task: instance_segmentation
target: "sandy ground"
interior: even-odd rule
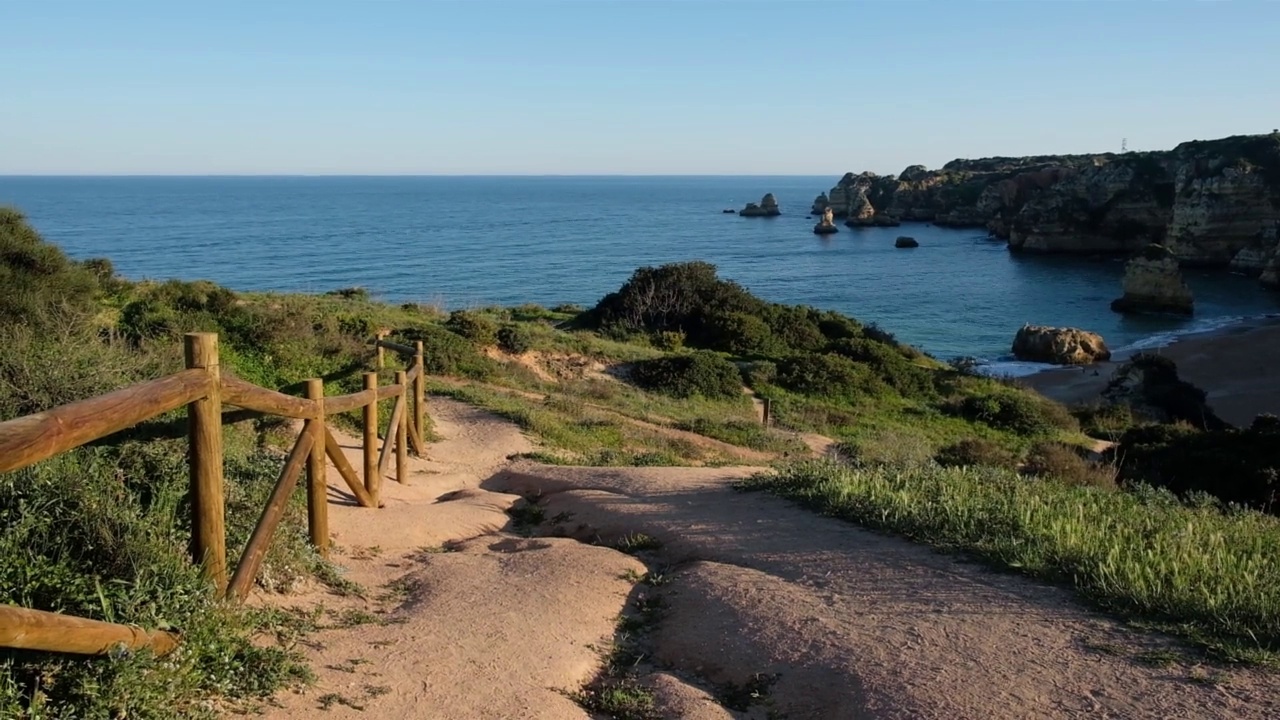
[[[1209,404],[1222,419],[1237,426],[1247,426],[1256,415],[1263,413],[1280,414],[1280,322],[1260,321],[1231,327],[1221,331],[1183,338],[1166,347],[1148,351],[1171,358],[1177,365],[1180,377],[1207,392]],[[1047,371],[1019,379],[1022,383],[1057,401],[1069,404],[1087,403],[1096,400],[1115,370],[1125,358],[1089,366]]]
[[[364,597],[339,596],[319,588],[297,595],[254,598],[272,604],[325,605],[331,618],[362,612],[366,621],[309,635],[305,651],[320,679],[309,689],[279,695],[267,718],[589,718],[568,696],[599,672],[601,654],[616,638],[618,613],[656,595],[662,609],[643,635],[642,681],[654,690],[661,717],[752,720],[768,718],[993,720],[1001,718],[1280,718],[1280,676],[1262,671],[1197,667],[1181,661],[1159,668],[1140,662],[1141,653],[1170,646],[1164,637],[1140,634],[1081,608],[1065,591],[989,571],[907,542],[821,517],[767,494],[735,492],[731,483],[758,468],[568,468],[506,460],[530,445],[513,426],[457,403],[434,399],[428,405],[443,440],[430,446],[431,460],[415,462],[408,488],[387,481],[384,509],[358,509],[335,484],[330,521],[337,547],[334,557],[365,590]],[[523,498],[534,498],[548,518],[531,538],[516,536],[503,511]],[[660,546],[635,558],[605,546],[637,532],[656,538]],[[645,571],[663,579],[652,586],[636,580]]]

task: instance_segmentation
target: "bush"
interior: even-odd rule
[[[784,352],[799,353],[820,351],[829,341],[820,329],[818,322],[819,313],[806,307],[775,304],[768,307],[764,317],[778,342],[785,348]]]
[[[683,348],[685,343],[685,333],[677,331],[658,331],[652,335],[651,340],[652,345],[656,348],[670,352],[679,350]]]
[[[850,398],[879,394],[885,387],[866,366],[857,364],[845,357],[831,353],[795,355],[778,363],[778,383],[785,388],[802,394]]]
[[[1113,468],[1093,463],[1081,456],[1077,449],[1062,443],[1052,442],[1037,442],[1029,451],[1022,471],[1026,474],[1046,478],[1051,478],[1070,485],[1116,488],[1116,473]]]
[[[837,340],[847,338],[861,337],[863,332],[863,326],[855,320],[838,313],[828,311],[820,315],[817,325],[820,332],[829,340]]]
[[[76,315],[90,312],[99,294],[99,273],[104,269],[97,265],[87,267],[71,260],[57,247],[44,241],[17,210],[0,207],[0,318],[0,324],[19,323],[42,327],[50,318],[50,314],[60,310]]]
[[[1020,460],[1016,454],[992,440],[980,438],[968,438],[946,446],[940,449],[934,457],[937,463],[945,467],[961,467],[980,466],[1013,469],[1017,468]]]
[[[759,317],[766,304],[735,283],[719,279],[714,265],[697,261],[638,268],[620,290],[606,296],[595,307],[578,318],[583,327],[603,329],[616,326],[626,332],[685,331],[693,345],[712,348],[715,337],[708,337],[705,330],[707,318],[713,314],[743,313]]]
[[[1134,426],[1136,421],[1131,408],[1127,403],[1116,403],[1114,404],[1102,404],[1080,407],[1073,410],[1073,414],[1079,421],[1083,432],[1091,437],[1112,441],[1116,441],[1129,429]]]
[[[743,313],[715,314],[707,319],[703,329],[703,337],[706,346],[735,355],[749,357],[771,357],[782,353],[784,345],[773,336],[773,331],[767,323],[758,317]]]
[[[533,346],[533,336],[529,328],[521,325],[506,325],[499,329],[496,336],[498,345],[504,352],[517,355],[527,352]]]
[[[480,354],[475,346],[455,333],[435,325],[429,325],[424,327],[405,330],[398,334],[411,344],[420,339],[424,344],[424,364],[428,374],[467,377],[475,379],[484,379],[489,377],[496,371],[497,367],[493,360]]]
[[[1050,434],[1060,430],[1073,431],[1079,429],[1076,421],[1063,406],[1023,391],[1010,390],[1002,392],[980,395],[972,395],[946,405],[945,410],[969,420],[982,422],[994,428],[1008,431],[1028,437]]]
[[[366,288],[360,287],[349,287],[332,290],[325,293],[325,295],[337,297],[347,300],[369,301],[370,297],[370,293]]]
[[[471,341],[482,348],[494,345],[497,340],[498,327],[495,321],[471,311],[460,310],[452,312],[446,324],[449,330]]]
[[[1275,431],[1265,421],[1260,428],[1200,431],[1188,424],[1156,425],[1134,428],[1123,434],[1115,453],[1120,460],[1121,479],[1127,483],[1144,483],[1165,488],[1181,496],[1196,492],[1208,493],[1228,503],[1236,503],[1280,515],[1280,445]]]
[[[906,358],[898,348],[873,339],[840,339],[829,344],[829,350],[854,361],[868,365],[880,379],[905,397],[927,399],[936,396],[933,371],[916,365]]]
[[[643,361],[636,364],[632,372],[632,378],[643,388],[682,398],[696,396],[711,398],[731,398],[740,396],[742,391],[741,381],[737,366],[720,356],[710,352],[701,351],[686,355],[678,355]]]
[[[741,371],[744,383],[754,390],[758,390],[765,386],[775,384],[778,372],[776,364],[770,361],[757,361],[744,365]]]

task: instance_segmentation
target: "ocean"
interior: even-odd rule
[[[1008,361],[1011,341],[1023,323],[1081,327],[1102,334],[1112,349],[1159,346],[1174,337],[1280,311],[1280,294],[1264,290],[1255,281],[1223,271],[1186,270],[1197,301],[1195,318],[1120,316],[1107,307],[1121,293],[1121,260],[1015,255],[983,232],[909,223],[897,228],[846,229],[824,239],[814,235],[807,211],[815,195],[830,188],[839,175],[816,177],[0,177],[0,203],[20,208],[44,237],[77,258],[109,257],[121,275],[133,279],[210,279],[234,289],[314,293],[358,285],[391,302],[436,302],[452,309],[494,304],[591,304],[621,285],[636,267],[696,259],[716,264],[721,274],[768,300],[837,310],[876,324],[937,357],[973,356],[1013,375],[1040,367]],[[765,192],[775,193],[784,215],[774,218],[744,218],[721,211],[759,200]],[[894,249],[897,235],[916,237],[919,249]]]

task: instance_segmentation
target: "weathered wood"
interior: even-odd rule
[[[307,421],[303,431],[311,434],[313,442],[308,456],[307,471],[308,526],[311,543],[322,557],[327,557],[329,541],[327,505],[326,451],[324,413],[323,407],[324,395],[323,381],[319,379],[308,379],[306,385],[306,394],[308,399],[316,402],[319,410],[318,417]]]
[[[408,370],[406,376],[406,380],[411,381],[415,381],[421,374],[418,368],[411,366]]]
[[[388,334],[385,330],[376,332],[374,344],[376,348],[376,369],[381,371],[384,367],[385,361],[384,355],[383,344],[382,346],[383,338]]]
[[[363,432],[363,467],[365,487],[371,499],[375,506],[380,505],[380,494],[381,478],[378,467],[378,406],[376,401],[365,406],[363,416],[364,423]],[[378,374],[374,372],[364,374],[364,382],[365,392],[372,392],[376,397],[378,386]]]
[[[380,478],[387,474],[398,428],[405,410],[402,393],[393,407],[387,434],[383,442],[378,462],[378,474]]]
[[[380,339],[376,341],[379,348],[386,348],[410,356],[414,355],[415,351],[414,347],[391,341]]]
[[[419,340],[415,344],[414,366],[412,371],[413,393],[413,408],[411,430],[411,438],[415,453],[420,457],[426,457],[426,451],[423,426],[425,422],[425,373],[424,350],[423,342]]]
[[[380,387],[377,391],[379,400],[384,400],[400,396],[404,390],[403,386],[396,384]]]
[[[165,655],[176,647],[179,639],[177,635],[162,631],[148,631],[138,627],[116,624],[43,611],[0,605],[0,647],[51,652],[59,652],[92,655],[104,655],[121,646],[136,650],[149,647],[156,655]]]
[[[408,436],[409,414],[407,382],[405,378],[406,372],[397,370],[397,384],[405,386],[405,390],[398,401],[398,405],[403,408],[399,422],[396,426],[396,481],[402,485],[407,484],[408,472]]]
[[[203,575],[213,583],[218,594],[224,591],[227,583],[223,473],[223,451],[221,413],[221,389],[217,335],[212,333],[193,333],[185,335],[185,357],[187,368],[205,371],[210,379],[206,396],[193,402],[188,407],[189,435],[190,495],[192,518],[192,537],[191,550],[194,561],[202,565]]]
[[[213,381],[205,369],[190,369],[156,380],[137,384],[103,395],[0,423],[0,472],[16,470],[130,427],[153,417],[186,405],[206,395]]]
[[[329,416],[362,408],[377,401],[377,390],[373,389],[339,396],[325,398],[324,410],[326,415]]]
[[[242,601],[247,595],[258,573],[275,531],[285,511],[290,497],[295,489],[304,464],[308,461],[315,437],[304,429],[297,439],[266,505],[251,536],[242,553],[228,589],[228,595]]]
[[[326,426],[325,431],[326,453],[355,497],[358,503],[363,507],[374,507],[374,503],[347,459],[336,439]]]
[[[317,417],[318,411],[316,404],[309,400],[266,389],[233,376],[227,375],[222,378],[223,400],[226,404],[260,412],[298,419],[311,419]]]

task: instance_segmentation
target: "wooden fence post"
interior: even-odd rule
[[[425,457],[424,433],[425,413],[425,388],[426,380],[425,376],[424,347],[423,343],[420,339],[416,344],[415,365],[417,372],[414,383],[413,423],[412,427],[415,434],[415,447],[420,457]]]
[[[395,431],[396,453],[396,481],[402,485],[407,483],[407,449],[409,415],[407,401],[409,392],[408,388],[407,373],[403,371],[396,371],[396,384],[401,385],[401,392],[399,402],[405,411],[400,414],[399,422],[395,428],[389,428],[388,434]]]
[[[770,427],[772,420],[772,400],[767,397],[763,399],[763,424],[766,428]]]
[[[328,556],[328,534],[325,421],[323,408],[324,392],[323,381],[319,379],[308,379],[306,385],[306,397],[317,404],[319,413],[317,418],[306,421],[304,432],[309,432],[313,438],[307,465],[307,486],[308,524],[311,543],[323,558]]]
[[[378,402],[375,394],[374,400],[363,408],[364,431],[363,436],[363,466],[365,487],[373,502],[374,507],[380,507],[380,490],[381,478],[378,465]],[[379,382],[378,372],[371,372],[364,375],[364,390],[376,390]]]
[[[192,333],[185,336],[184,344],[186,367],[190,369],[204,369],[211,377],[208,394],[188,405],[189,438],[190,494],[192,513],[192,538],[191,549],[194,561],[202,565],[204,576],[213,583],[219,596],[225,592],[227,581],[226,559],[222,429],[221,420],[221,386],[217,335],[213,333]]]
[[[376,358],[376,369],[380,371],[380,370],[384,369],[384,349],[380,343],[387,335],[386,331],[380,331],[375,334]]]

